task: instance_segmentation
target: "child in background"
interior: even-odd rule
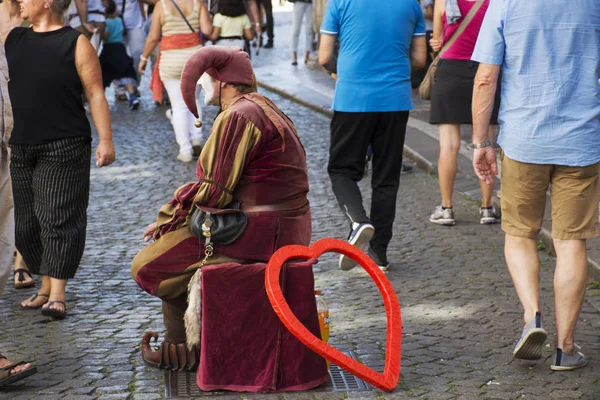
[[[103,83],[105,88],[109,86],[113,80],[117,80],[118,84],[124,86],[128,94],[129,106],[130,110],[136,110],[139,106],[140,102],[139,98],[135,95],[135,85],[137,77],[132,58],[127,53],[123,37],[124,27],[122,19],[119,16],[114,0],[108,0],[108,5],[106,8],[106,29],[103,35],[104,42],[102,51],[99,57],[102,71]]]
[[[203,33],[206,38],[221,46],[234,46],[239,47],[245,50],[245,41],[249,41],[253,39],[254,35],[249,17],[247,15],[246,9],[243,0],[219,0],[218,7],[218,12],[214,17],[212,23],[212,27],[208,27],[207,31],[203,30]]]

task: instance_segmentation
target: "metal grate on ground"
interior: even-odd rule
[[[203,392],[196,386],[196,372],[189,372],[165,371],[165,395],[167,398],[184,397],[218,396],[232,393],[221,391]],[[330,380],[321,386],[308,392],[321,392],[332,391],[341,392],[346,391],[350,392],[355,391],[366,391],[373,390],[373,387],[360,379],[345,371],[336,365],[331,364],[329,372]],[[356,360],[356,356],[352,351],[343,353]]]

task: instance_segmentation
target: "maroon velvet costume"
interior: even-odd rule
[[[252,91],[238,95],[222,105],[222,111],[215,121],[197,164],[197,182],[188,183],[177,190],[172,200],[160,209],[154,234],[154,242],[139,252],[132,263],[132,274],[139,286],[150,294],[163,299],[163,315],[166,329],[165,342],[170,346],[184,346],[186,339],[183,318],[187,304],[187,289],[190,279],[199,267],[204,255],[204,243],[190,232],[188,223],[196,204],[214,208],[226,208],[231,202],[239,201],[250,220],[243,234],[231,245],[215,245],[215,253],[205,265],[240,265],[235,263],[267,262],[278,248],[291,244],[309,245],[311,235],[311,220],[310,207],[306,197],[309,189],[305,153],[292,121],[268,99]],[[205,71],[214,78],[223,82],[251,85],[253,76],[247,55],[239,50],[212,46],[201,49],[189,59],[182,76],[182,92],[190,110],[197,116],[196,104],[190,88]],[[292,385],[298,390],[318,385],[327,379],[326,370],[317,368]],[[291,298],[290,305],[302,309],[308,306],[316,319],[314,297],[311,292],[312,303],[306,305],[307,296]],[[314,290],[311,269],[305,269],[304,279],[296,285],[302,285],[304,292]],[[316,357],[306,355],[309,349],[299,350],[292,357]],[[152,356],[148,343],[143,343],[143,353]],[[259,390],[277,390],[276,386],[264,386],[261,382]],[[262,290],[261,296],[265,297],[264,288],[254,285],[255,290]],[[253,318],[253,310],[249,308],[247,318]],[[276,321],[271,320],[269,327],[279,326]],[[324,367],[324,360],[318,359],[316,363]],[[237,382],[228,382],[229,387],[235,387]],[[177,347],[176,353],[181,354],[183,347]],[[239,317],[244,311],[236,310]],[[242,386],[251,387],[246,381]]]

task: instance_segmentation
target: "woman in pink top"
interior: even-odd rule
[[[452,202],[452,196],[457,168],[457,157],[461,142],[460,133],[460,124],[472,124],[471,108],[474,80],[479,64],[470,60],[489,2],[486,0],[482,5],[463,33],[459,36],[452,46],[443,53],[436,74],[431,96],[431,104],[430,123],[439,125],[440,145],[440,152],[438,164],[440,188],[442,203],[436,207],[430,218],[431,222],[441,225],[451,226],[455,224]],[[458,28],[477,0],[436,0],[434,8],[434,31],[430,44],[434,51],[439,51]],[[491,201],[493,188],[481,181],[480,185],[482,193],[482,207],[480,213],[480,224],[492,224],[499,221]],[[446,14],[446,2],[457,2],[462,17],[452,25],[448,22]],[[491,123],[497,124],[498,109],[500,101],[497,95]],[[492,130],[490,130],[490,141],[492,136]]]

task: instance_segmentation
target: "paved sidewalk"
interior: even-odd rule
[[[540,252],[542,301],[546,327],[550,335],[541,360],[535,363],[515,361],[510,354],[522,327],[522,314],[503,260],[503,238],[498,226],[479,226],[477,203],[460,193],[456,197],[456,211],[462,222],[452,229],[431,225],[427,220],[438,191],[436,179],[420,169],[401,178],[394,238],[389,252],[393,267],[388,274],[401,302],[403,323],[402,381],[393,394],[376,391],[354,392],[329,392],[321,388],[309,392],[272,394],[204,394],[226,399],[427,399],[600,399],[600,287],[590,286],[579,323],[577,339],[589,359],[589,366],[573,372],[559,373],[550,371],[554,326],[553,322],[552,273],[555,260],[545,252]],[[34,310],[21,310],[18,303],[36,289],[16,290],[9,284],[0,302],[2,321],[0,325],[0,351],[15,359],[34,360],[40,372],[28,380],[0,390],[0,399],[22,400],[91,399],[153,400],[165,398],[164,373],[142,364],[138,346],[144,332],[155,329],[163,335],[159,301],[142,292],[130,277],[130,262],[142,246],[141,232],[155,217],[157,211],[179,185],[194,179],[195,165],[176,163],[177,146],[164,109],[154,107],[145,83],[142,91],[143,103],[138,112],[130,112],[125,103],[114,103],[109,92],[118,162],[101,170],[93,166],[86,250],[78,273],[67,289],[68,319],[53,322]],[[385,342],[385,316],[381,298],[367,274],[359,269],[343,272],[338,269],[336,256],[324,256],[315,269],[316,284],[329,304],[332,327],[330,343],[342,351],[353,350],[365,364],[379,370],[383,369]],[[334,199],[326,171],[329,141],[329,118],[274,93],[266,92],[295,123],[307,151],[313,219],[313,239],[332,237],[344,239],[349,228]],[[273,56],[284,62],[282,24],[277,31]],[[204,126],[209,127],[217,111],[204,108]],[[369,194],[369,179],[360,182],[365,194]],[[285,24],[285,14],[276,13],[276,23]],[[260,61],[267,62],[267,50],[261,50]]]

